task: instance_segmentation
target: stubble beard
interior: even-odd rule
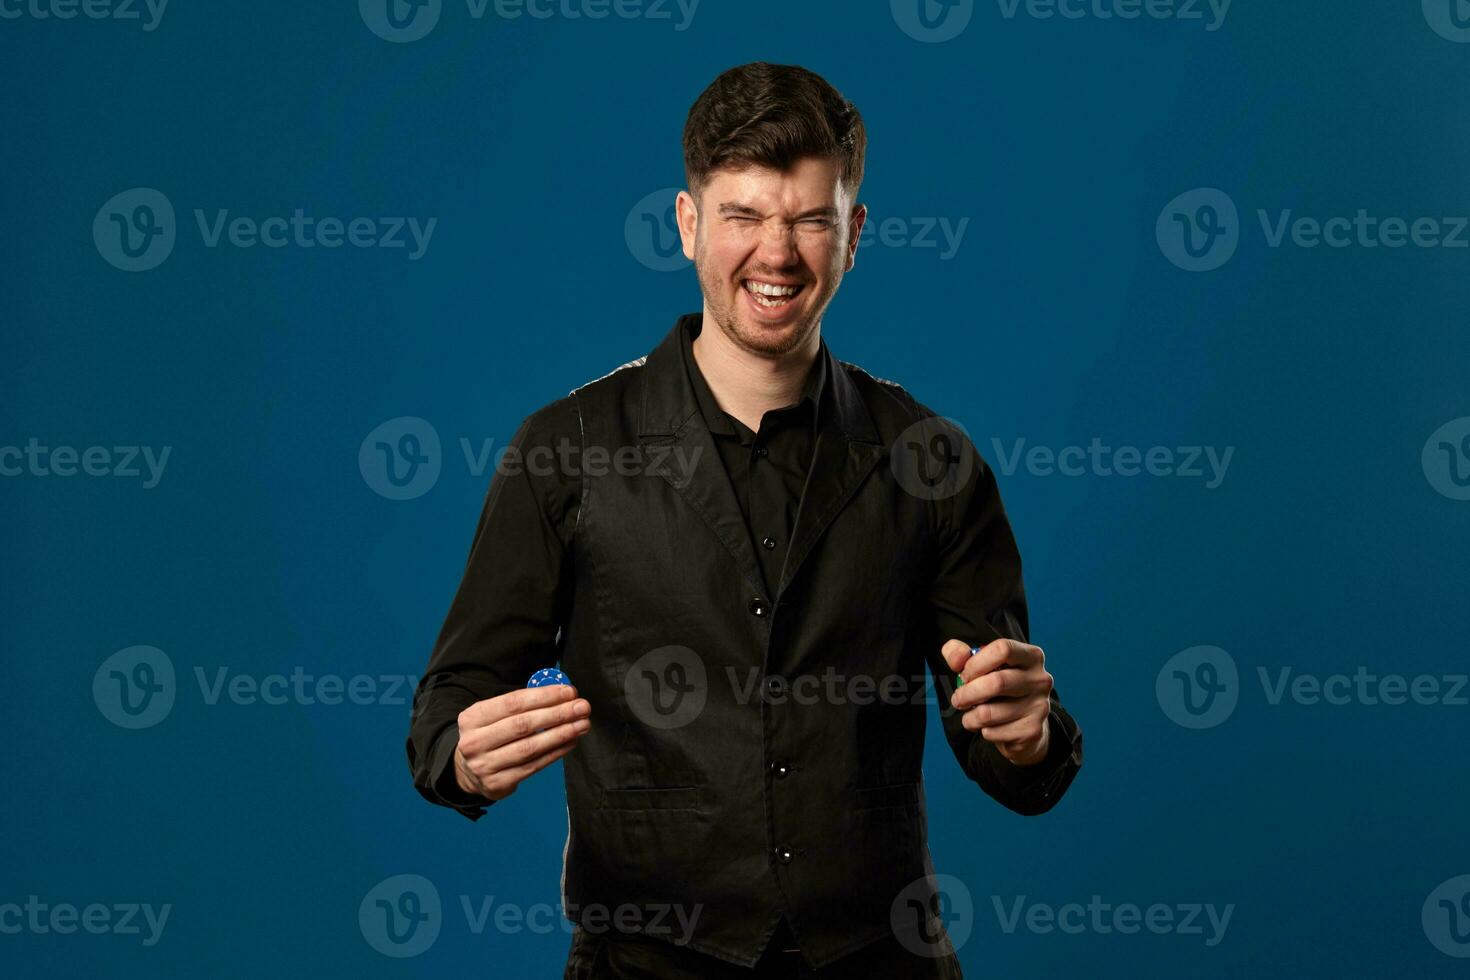
[[[697,241],[694,262],[705,300],[711,315],[724,335],[740,349],[763,357],[780,357],[805,345],[820,322],[822,314],[837,286],[838,279],[831,279],[826,289],[794,323],[779,331],[750,329],[742,322],[740,312],[736,307],[742,300],[737,296],[733,305],[725,300],[726,283],[711,271],[705,256],[702,242]],[[737,283],[735,289],[744,290],[743,286]],[[808,283],[807,289],[812,289],[814,284]]]

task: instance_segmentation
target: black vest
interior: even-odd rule
[[[593,728],[564,762],[570,823],[562,896],[574,922],[594,907],[604,928],[620,906],[636,906],[643,932],[679,939],[648,926],[664,907],[696,918],[689,946],[743,965],[754,964],[784,911],[809,961],[820,966],[895,929],[890,913],[899,894],[930,875],[921,769],[927,711],[939,710],[921,693],[927,663],[944,672],[927,588],[935,573],[934,503],[905,490],[890,462],[890,446],[926,412],[901,388],[834,359],[823,342],[831,390],[784,570],[773,595],[766,592],[746,526],[680,360],[681,322],[652,353],[572,392],[581,416],[587,470],[573,545],[574,599],[559,639],[561,662],[593,707]],[[638,446],[640,465],[594,469],[586,450],[604,449],[613,462]],[[863,678],[890,686],[887,696],[874,695]],[[997,635],[977,622],[976,643]]]

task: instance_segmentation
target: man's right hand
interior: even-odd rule
[[[570,752],[580,737],[590,729],[590,702],[576,696],[575,689],[564,684],[518,690],[472,704],[458,715],[459,738],[453,759],[457,783],[463,791],[493,800],[502,800],[512,794],[523,780]]]

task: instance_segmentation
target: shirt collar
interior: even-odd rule
[[[709,432],[726,435],[737,435],[733,419],[719,407],[699,367],[692,350],[692,344],[702,328],[701,318],[696,315],[685,320],[680,331],[684,365]],[[822,416],[821,405],[828,387],[825,342],[822,340],[822,349],[809,371],[797,404],[809,404],[814,432]]]

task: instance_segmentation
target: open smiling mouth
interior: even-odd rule
[[[796,283],[775,283],[750,279],[742,280],[742,287],[756,305],[768,309],[778,309],[788,306],[796,296],[804,290],[806,284]]]

